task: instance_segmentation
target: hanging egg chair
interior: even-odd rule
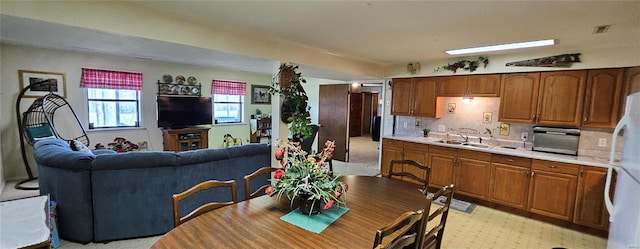
[[[18,96],[16,107],[16,111],[19,133],[22,158],[29,178],[14,185],[16,189],[29,190],[35,190],[39,187],[23,187],[22,184],[37,179],[33,174],[26,155],[25,146],[25,141],[32,146],[37,140],[54,137],[68,141],[77,140],[89,146],[89,139],[86,132],[74,110],[63,97],[51,92],[42,97],[36,99],[24,113],[20,113],[20,103],[25,93],[33,85],[29,85],[22,90]],[[56,129],[56,126],[65,127],[63,130]],[[75,122],[69,118],[71,116],[75,117]]]

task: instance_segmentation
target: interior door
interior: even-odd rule
[[[342,85],[320,85],[319,90],[319,101],[318,122],[320,126],[318,134],[318,139],[319,147],[323,148],[325,140],[331,140],[335,141],[335,149],[333,153],[333,159],[346,162],[348,157],[348,146],[349,142],[348,135],[349,105],[349,94],[350,84]]]
[[[350,93],[349,116],[349,137],[355,137],[362,136],[363,132],[362,133],[363,119],[363,93]]]

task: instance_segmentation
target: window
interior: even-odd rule
[[[213,104],[213,112],[215,121],[217,124],[230,123],[239,123],[243,122],[244,98],[246,94],[246,83],[242,82],[219,80],[213,80],[212,84]]]
[[[100,128],[127,127],[139,127],[139,91],[133,90],[107,89],[88,88],[87,90],[89,113],[89,129]]]
[[[142,74],[134,72],[124,72],[107,70],[83,68],[83,72],[81,82],[81,87],[87,88],[87,96],[89,129],[104,128],[133,127],[140,127],[140,99],[142,84]]]

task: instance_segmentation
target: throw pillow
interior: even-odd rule
[[[86,153],[93,154],[93,152],[83,143],[77,140],[73,140],[69,141],[71,149],[75,151],[81,151]]]

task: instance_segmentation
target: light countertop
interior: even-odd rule
[[[588,156],[574,156],[532,151],[530,147],[524,148],[521,146],[515,149],[504,148],[499,146],[490,146],[486,148],[475,147],[466,145],[456,144],[451,144],[439,142],[443,139],[439,137],[424,137],[405,135],[384,135],[383,139],[392,139],[411,142],[434,145],[446,147],[457,148],[499,154],[515,156],[535,159],[552,161],[575,164],[590,166],[608,168],[608,160],[600,158]]]

